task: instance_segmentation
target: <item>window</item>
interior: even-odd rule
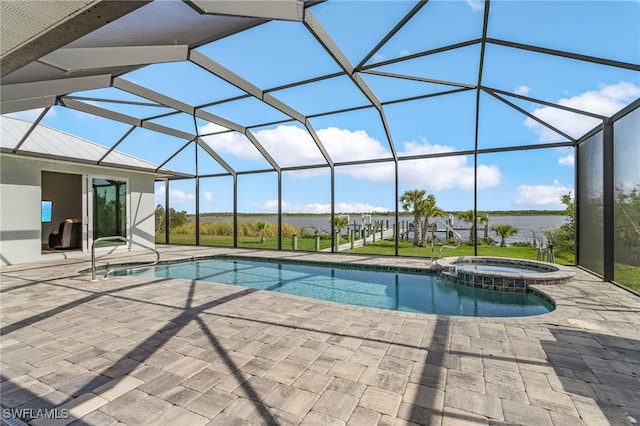
[[[93,190],[93,239],[110,236],[121,236],[126,238],[127,227],[126,204],[127,185],[126,181],[93,178],[92,182]]]

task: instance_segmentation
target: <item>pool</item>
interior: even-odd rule
[[[436,264],[442,276],[460,284],[490,289],[513,291],[527,291],[530,285],[543,285],[566,284],[574,277],[575,272],[567,267],[546,262],[498,257],[466,256],[468,257],[454,257],[439,259]]]
[[[409,272],[358,269],[335,265],[290,263],[281,261],[250,260],[239,258],[210,258],[181,263],[158,265],[151,268],[120,271],[113,275],[130,275],[207,281],[241,286],[354,305],[409,312],[459,316],[512,317],[538,315],[552,311],[555,307],[549,300],[533,292],[504,292],[472,287],[441,280],[437,274],[426,272],[415,273]]]

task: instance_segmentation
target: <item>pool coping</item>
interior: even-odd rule
[[[152,265],[142,262],[126,262],[107,264],[96,268],[96,272],[101,271],[118,268],[128,269],[150,267],[183,263],[191,261],[196,261],[214,259],[260,261],[264,262],[269,260],[283,263],[329,267],[333,267],[347,269],[364,269],[385,272],[397,272],[418,274],[424,272],[438,272],[437,268],[435,264],[429,265],[425,267],[397,265],[380,265],[365,263],[347,263],[336,261],[288,258],[277,258],[253,255],[239,254],[217,254],[215,255],[204,255],[192,256],[180,259],[173,259],[160,261],[156,264]],[[91,272],[91,267],[77,271],[82,274],[87,274]]]
[[[560,285],[569,283],[575,277],[575,272],[569,267],[552,263],[531,260],[488,256],[462,256],[442,258],[436,261],[437,268],[443,275],[456,282],[477,287],[508,291],[527,291],[531,285]],[[458,265],[473,265],[471,264],[484,265],[511,266],[538,270],[539,272],[524,273],[501,271],[485,271],[481,270],[471,271],[458,267]]]
[[[106,265],[96,269],[96,273],[107,270],[112,272],[125,271],[131,269],[138,269],[153,268],[165,265],[175,265],[198,261],[215,260],[234,260],[297,265],[378,272],[401,273],[417,275],[428,273],[444,281],[456,284],[475,287],[498,292],[505,292],[512,293],[516,292],[531,293],[539,297],[552,306],[548,312],[539,313],[534,315],[544,315],[556,309],[556,304],[552,297],[540,290],[531,286],[520,288],[490,286],[480,285],[450,278],[441,274],[441,268],[436,262],[423,266],[385,265],[365,263],[348,263],[336,261],[288,258],[276,258],[269,256],[251,255],[244,253],[242,254],[224,254],[189,256],[185,258],[160,261],[155,264],[150,265],[140,262],[125,262]],[[367,307],[392,311],[435,315],[458,316],[464,317],[473,315],[436,314],[427,312],[419,312],[340,302],[303,295],[299,295],[284,292],[289,295],[303,297],[351,306]],[[79,273],[86,274],[91,272],[91,268],[80,270]],[[222,283],[210,281],[215,284],[236,285],[234,284]],[[114,276],[126,276],[130,274],[114,274]],[[487,316],[487,318],[502,317],[506,316]],[[513,318],[519,318],[521,315],[514,315]]]

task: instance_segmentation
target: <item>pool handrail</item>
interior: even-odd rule
[[[97,242],[106,241],[122,241],[129,244],[129,252],[131,249],[131,244],[137,244],[156,253],[156,258],[154,262],[138,265],[132,265],[120,268],[108,269],[102,279],[104,280],[108,279],[109,274],[116,271],[121,270],[153,266],[159,262],[160,257],[160,253],[154,248],[143,245],[139,243],[135,243],[133,240],[120,236],[108,236],[106,237],[101,237],[93,241],[91,249],[91,281],[93,282],[97,281],[96,277],[95,254],[95,246]]]
[[[442,220],[436,220],[433,224],[431,230],[432,230],[431,245],[431,261],[433,261],[435,257],[434,242],[436,229],[438,223],[444,225],[445,229],[451,232],[456,238],[458,242],[456,246],[444,244],[440,246],[439,251],[438,257],[441,258],[442,256],[442,252],[443,248],[447,248],[456,249],[461,246],[463,241],[461,235],[453,228],[449,224]]]

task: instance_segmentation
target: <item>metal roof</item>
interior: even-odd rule
[[[25,121],[8,117],[0,117],[1,137],[0,145],[3,152],[38,157],[57,159],[82,163],[150,172],[165,176],[174,174],[147,161],[113,150],[109,148],[42,125],[38,125]]]

